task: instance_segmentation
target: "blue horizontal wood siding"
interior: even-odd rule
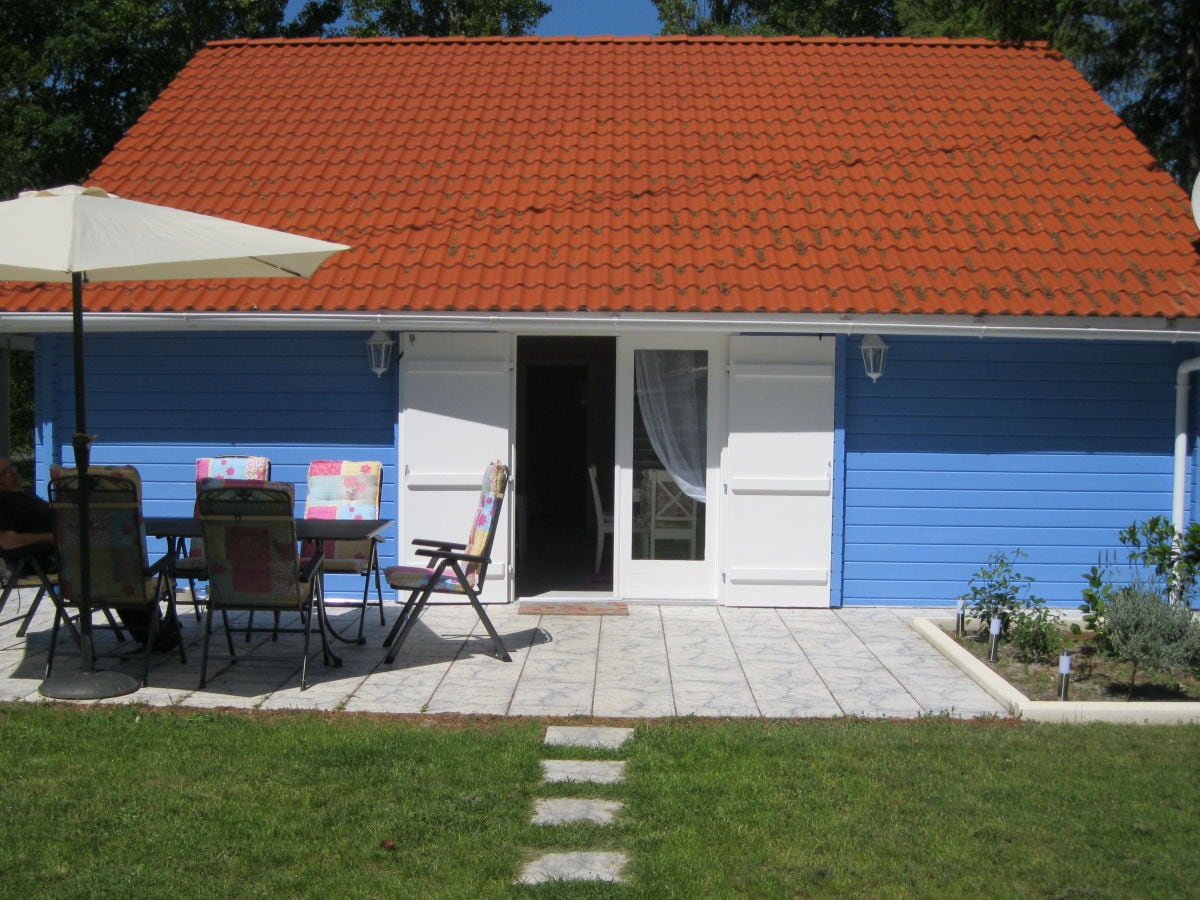
[[[295,484],[298,513],[303,511],[308,463],[315,459],[369,459],[383,462],[382,517],[396,519],[396,454],[397,400],[395,369],[379,378],[368,367],[363,333],[203,333],[181,334],[144,333],[87,335],[85,357],[87,430],[96,436],[91,459],[98,464],[132,464],[141,471],[146,515],[190,515],[193,510],[195,459],[225,454],[262,455],[271,459],[271,478]],[[74,460],[71,439],[75,424],[70,335],[39,337],[37,402],[41,424],[39,483],[43,492],[50,461]],[[361,594],[362,580],[346,576],[328,576],[330,596]],[[394,562],[396,536],[390,533],[383,559]]]
[[[874,384],[865,377],[861,365],[846,365],[842,600],[844,604],[949,605],[966,590],[969,579],[995,551],[1025,551],[1016,568],[1035,578],[1034,593],[1058,605],[1077,605],[1085,572],[1106,553],[1125,562],[1117,533],[1133,521],[1170,513],[1176,366],[1197,351],[1195,347],[1123,343],[890,337],[886,374]],[[857,341],[850,340],[846,352],[858,354]]]
[[[1125,559],[1116,534],[1131,522],[1170,512],[1175,369],[1180,361],[1200,353],[1194,345],[890,337],[887,372],[874,384],[863,373],[856,339],[843,339],[838,371],[832,600],[837,605],[948,605],[965,590],[970,577],[994,551],[1026,551],[1017,567],[1034,577],[1036,593],[1060,605],[1078,604],[1083,574],[1106,553]],[[298,508],[302,510],[308,461],[318,458],[380,459],[384,465],[383,516],[396,519],[396,376],[375,377],[367,367],[362,333],[199,333],[89,335],[87,343],[88,430],[98,436],[92,456],[97,463],[134,463],[143,474],[147,515],[177,515],[191,512],[195,458],[225,453],[264,454],[272,460],[272,477],[296,484]],[[74,425],[70,335],[38,337],[39,483],[43,493],[49,462],[73,458],[70,446]],[[357,581],[340,576],[330,582],[331,592],[344,596],[357,590]],[[383,547],[385,562],[396,560],[395,534]],[[1200,463],[1193,452],[1191,478],[1196,480]]]

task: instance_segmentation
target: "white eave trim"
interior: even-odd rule
[[[1200,319],[1003,316],[863,315],[594,312],[443,313],[419,312],[373,313],[84,313],[85,330],[94,333],[208,331],[354,331],[484,331],[529,334],[614,334],[630,331],[677,331],[772,334],[861,334],[920,335],[1171,342],[1200,342]],[[71,320],[69,313],[0,313],[0,334],[26,334],[70,332]]]

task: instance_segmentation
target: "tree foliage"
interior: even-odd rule
[[[858,4],[849,0],[655,0],[664,33],[715,34],[765,34],[983,37],[1005,42],[1048,41],[1068,57],[1179,182],[1189,189],[1200,168],[1200,0],[867,0]]]
[[[898,30],[892,0],[812,0],[805,2],[790,0],[655,0],[663,33],[706,34],[759,34],[763,35],[782,34],[859,36],[893,34]]]
[[[1096,39],[1093,46],[1086,46],[1078,63],[1094,85],[1115,103],[1118,113],[1184,187],[1190,187],[1200,170],[1200,2],[1193,0],[1101,0],[1095,3]]]
[[[747,0],[654,0],[662,27],[662,34],[680,34],[703,35],[747,33],[753,20]]]
[[[1060,45],[1067,39],[1072,26],[1083,19],[1086,0],[969,0],[894,0],[904,34],[911,36],[983,37],[998,41],[1013,42],[1037,40],[1055,40]]]
[[[83,180],[190,58],[206,41],[228,37],[318,34],[340,15],[341,0],[311,0],[291,23],[284,25],[285,0],[105,0],[5,0],[0,23],[0,120],[6,124],[0,135],[0,194],[8,198],[20,190]]]
[[[460,35],[471,36],[496,35],[516,36],[528,34],[552,8],[541,0],[349,0],[347,7],[348,24],[347,33],[358,36],[404,36],[417,35],[440,36]]]
[[[892,0],[822,0],[818,2],[800,3],[777,0],[766,2],[756,4],[763,24],[770,34],[834,35],[848,37],[883,36],[897,33],[900,27]]]

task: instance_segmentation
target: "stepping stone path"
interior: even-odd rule
[[[515,884],[532,885],[552,881],[566,882],[583,881],[622,882],[627,856],[620,852],[584,852],[547,853],[527,865]],[[584,821],[600,825],[610,824],[623,805],[620,801],[566,798],[536,800],[532,820],[534,824],[550,826]],[[550,783],[620,783],[624,777],[625,761],[543,760],[543,782]],[[549,726],[543,742],[549,746],[618,749],[633,735],[631,728]]]
[[[563,760],[546,760],[542,762],[543,780],[548,783],[577,782],[585,782],[605,784],[619,783],[624,780],[625,761],[585,761]]]

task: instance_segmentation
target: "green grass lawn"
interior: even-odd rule
[[[637,723],[635,738],[617,753],[543,747],[544,721],[364,717],[330,714],[254,714],[0,704],[0,829],[0,893],[10,896],[539,897],[1047,896],[1196,897],[1194,862],[1200,827],[1200,727],[1041,726],[1007,721],[730,721],[662,720]],[[621,849],[630,855],[627,885],[513,887],[522,863],[549,849]],[[529,822],[535,797],[586,796],[622,799],[626,806],[615,826],[534,827]],[[628,764],[626,783],[611,786],[543,785],[539,762],[547,758],[623,758]]]

